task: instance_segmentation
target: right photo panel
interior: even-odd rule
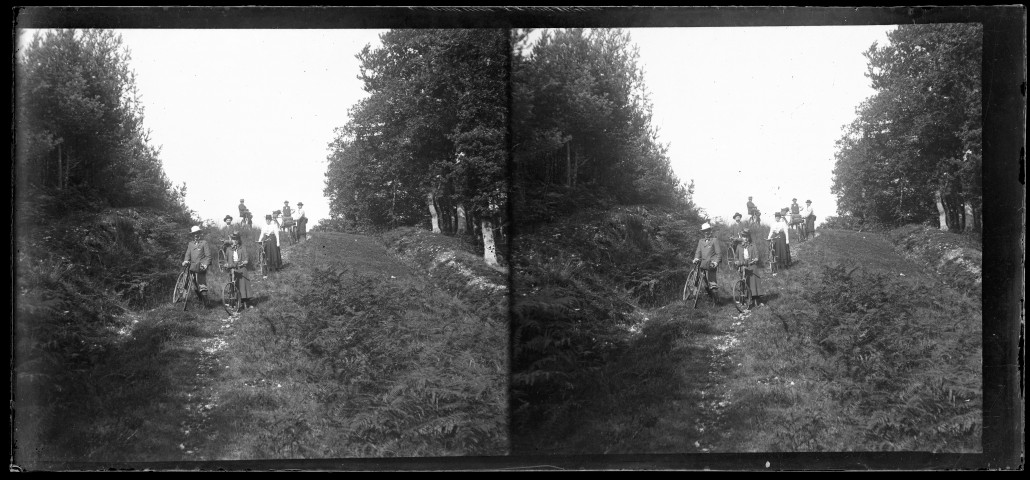
[[[570,28],[513,30],[511,67],[510,264],[511,294],[510,446],[514,455],[908,451],[954,453],[981,453],[983,426],[981,102],[982,25],[974,22],[908,25],[684,28]]]

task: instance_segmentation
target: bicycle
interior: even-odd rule
[[[172,303],[176,304],[182,301],[183,305],[183,311],[187,310],[190,300],[190,295],[191,289],[201,301],[203,306],[206,308],[206,303],[198,282],[196,280],[196,272],[189,272],[189,264],[183,266],[174,286],[173,291]]]
[[[227,313],[231,315],[240,312],[242,309],[242,300],[241,295],[236,284],[237,274],[234,269],[228,269],[230,273],[230,278],[228,282],[222,286],[222,304]]]
[[[756,209],[752,212],[749,213],[749,221],[752,226],[756,226],[760,225],[760,215],[761,215],[760,211]]]
[[[685,303],[693,300],[693,308],[696,309],[700,301],[702,288],[714,305],[718,302],[715,294],[712,290],[711,285],[703,271],[700,263],[696,263],[688,275],[687,281],[684,286],[682,298]]]
[[[263,276],[267,276],[268,273],[267,266],[266,256],[263,242],[259,241],[254,242],[258,245],[259,257],[259,270]]]
[[[753,294],[747,281],[746,272],[746,268],[743,264],[737,267],[739,273],[739,277],[734,283],[732,289],[732,296],[734,305],[740,314],[750,310],[753,305]],[[753,260],[752,263],[758,262]]]
[[[769,272],[775,274],[779,269],[779,260],[776,254],[775,246],[776,238],[774,237],[771,241],[767,242],[768,248],[768,256]]]

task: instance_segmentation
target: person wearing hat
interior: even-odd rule
[[[240,232],[233,232],[231,235],[231,244],[229,248],[226,252],[226,268],[235,274],[235,283],[241,298],[243,308],[250,308],[249,301],[251,294],[251,288],[249,279],[246,275],[250,259],[247,249],[243,246]]]
[[[224,224],[224,230],[226,236],[223,238],[220,250],[224,253],[231,244],[231,236],[234,230],[232,223],[233,218],[231,215],[227,215],[223,218]]]
[[[241,225],[252,226],[252,215],[249,210],[244,204],[244,199],[240,198],[240,203],[238,207],[239,211],[239,215],[241,219]]]
[[[797,202],[797,198],[793,198],[792,203],[789,208],[790,208],[790,214],[795,215],[799,214],[800,207],[799,206]]]
[[[749,216],[749,220],[753,223],[759,223],[760,214],[757,208],[753,202],[753,197],[749,196],[747,204],[747,211]]]
[[[710,223],[705,222],[701,227],[702,237],[698,242],[693,263],[697,264],[700,263],[700,268],[705,274],[713,290],[718,290],[717,281],[716,269],[722,258],[722,253],[719,241],[713,237]]]
[[[756,305],[760,305],[762,295],[760,289],[761,285],[760,278],[756,273],[759,260],[759,254],[757,246],[752,242],[752,238],[750,230],[746,228],[741,233],[742,243],[736,250],[734,265],[739,268],[743,268],[746,280],[749,286]]]
[[[206,272],[211,260],[211,251],[207,241],[201,237],[203,232],[199,226],[192,226],[190,233],[191,239],[188,243],[187,248],[184,255],[183,266],[189,265],[189,271],[195,274],[196,282],[199,288],[205,307],[207,306],[207,294],[208,288],[206,284]]]
[[[742,223],[742,213],[736,212],[733,216],[734,223],[730,225],[730,250],[728,253],[728,258],[736,258],[736,248],[742,241],[742,231],[747,229],[746,224]]]
[[[806,205],[801,211],[801,215],[805,222],[805,237],[812,235],[814,232],[814,224],[815,218],[814,211],[811,206],[812,202],[810,199],[805,201]]]
[[[279,229],[277,224],[273,223],[273,216],[270,214],[265,216],[266,224],[262,229],[259,238],[259,240],[262,244],[265,253],[266,265],[268,272],[273,272],[277,270],[281,267],[281,258],[279,252]]]
[[[303,208],[304,205],[303,202],[298,202],[296,211],[294,212],[296,217],[297,231],[297,235],[298,239],[302,241],[306,239],[306,228],[307,220],[306,213]]]
[[[293,213],[288,201],[284,201],[284,205],[282,209],[283,220],[282,223],[281,228],[287,232],[290,236],[292,241],[297,241],[293,238],[295,231],[294,229],[295,225],[294,220],[292,214]]]
[[[776,212],[774,222],[770,227],[770,229],[767,240],[772,240],[774,254],[778,259],[777,264],[784,268],[788,267],[791,263],[789,245],[789,226],[784,215],[780,212]]]

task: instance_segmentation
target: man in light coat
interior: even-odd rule
[[[206,284],[206,271],[211,261],[211,249],[206,240],[202,238],[202,229],[198,226],[192,226],[190,234],[192,238],[188,244],[184,255],[183,266],[189,265],[190,272],[195,273],[196,282],[199,288],[205,308],[207,305],[207,296],[208,288]]]
[[[722,260],[722,254],[719,240],[713,237],[710,223],[705,222],[701,228],[702,237],[698,242],[693,263],[701,263],[700,268],[704,273],[713,290],[718,290],[716,270],[720,261]]]

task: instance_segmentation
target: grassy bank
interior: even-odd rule
[[[738,366],[730,375],[726,395],[732,405],[726,412],[725,432],[719,443],[720,449],[736,451],[894,451],[976,452],[980,450],[982,396],[981,391],[981,318],[979,301],[955,293],[932,271],[897,254],[884,236],[826,229],[817,239],[794,248],[797,266],[767,282],[774,299],[747,319],[734,360]]]
[[[658,275],[669,276],[655,291],[670,291],[658,301],[635,294],[615,262],[593,266],[586,245],[597,255],[621,255],[633,239],[623,229],[611,228],[620,234],[563,240],[578,229],[596,234],[610,215],[599,221],[569,222],[570,227],[536,230],[551,237],[545,246],[521,240],[515,246],[537,257],[531,266],[516,262],[515,349],[524,349],[513,374],[513,448],[520,453],[566,454],[798,451],[890,451],[979,452],[981,432],[980,300],[952,290],[945,278],[924,263],[908,260],[884,235],[825,230],[805,243],[792,239],[793,266],[774,275],[762,269],[764,305],[742,316],[729,304],[692,309],[675,299],[683,280],[674,277],[675,267],[689,261],[696,239],[687,239],[680,255],[662,252],[671,260]],[[765,263],[767,226],[752,229]],[[651,243],[659,229],[645,228]],[[733,273],[728,269],[720,271],[720,281]],[[518,337],[524,330],[534,335],[527,340]],[[642,248],[632,258],[648,258]],[[726,237],[720,225],[715,236]],[[646,216],[642,225],[655,225]]]
[[[508,450],[505,405],[507,326],[497,314],[498,305],[468,299],[433,283],[417,268],[391,257],[384,247],[366,236],[320,233],[307,242],[284,248],[285,269],[265,278],[252,272],[255,308],[231,317],[213,302],[210,309],[182,311],[166,304],[111,316],[103,347],[68,374],[81,380],[70,384],[52,384],[52,378],[26,375],[22,383],[34,381],[53,386],[56,397],[69,399],[58,405],[34,397],[18,403],[18,458],[23,466],[46,461],[133,461],[473,455],[503,454]],[[224,274],[208,273],[208,283],[215,291],[225,280]],[[46,392],[42,389],[23,388],[22,392]]]

